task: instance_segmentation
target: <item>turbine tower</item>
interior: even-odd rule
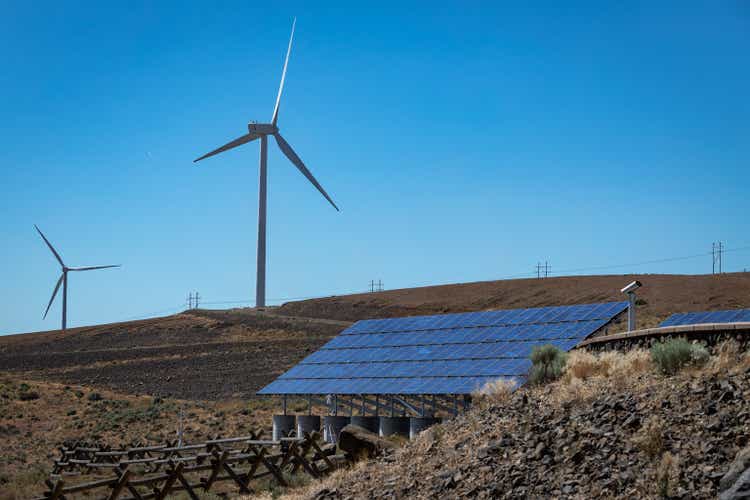
[[[66,330],[67,318],[67,297],[68,271],[85,271],[117,267],[121,265],[107,265],[99,266],[77,267],[69,267],[65,265],[58,253],[38,227],[35,224],[34,226],[59,263],[62,268],[62,273],[55,287],[51,298],[45,311],[43,318],[45,318],[53,302],[61,284],[63,285],[62,308],[62,331]]]
[[[194,160],[196,162],[255,140],[260,139],[258,220],[257,261],[256,300],[256,307],[265,307],[266,257],[267,183],[267,150],[268,136],[272,135],[281,151],[316,188],[337,211],[339,210],[336,205],[293,149],[281,135],[277,126],[280,103],[293,39],[296,21],[295,17],[293,24],[276,101],[271,121],[270,123],[248,123],[248,133]]]

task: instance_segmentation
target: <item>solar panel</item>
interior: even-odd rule
[[[691,325],[705,323],[721,323],[744,322],[750,322],[750,309],[737,309],[733,310],[704,312],[699,312],[677,313],[673,314],[659,325],[663,327],[668,326]]]
[[[627,309],[627,301],[595,304],[381,319],[362,320],[354,324],[257,393],[260,394],[468,394],[490,381],[500,378],[513,378],[523,382],[531,365],[529,356],[534,346],[550,343],[566,351],[604,326]]]

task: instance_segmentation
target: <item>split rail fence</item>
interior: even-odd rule
[[[320,436],[317,432],[301,437],[288,437],[277,441],[261,439],[259,434],[252,433],[248,436],[210,440],[199,444],[176,446],[174,442],[161,445],[119,449],[81,444],[60,448],[60,458],[55,460],[53,470],[45,483],[48,489],[39,500],[63,500],[73,498],[77,493],[109,499],[133,500],[162,499],[177,492],[185,492],[191,499],[198,500],[198,492],[207,492],[221,483],[241,493],[252,493],[252,481],[271,476],[280,486],[288,486],[287,478],[295,474],[308,474],[316,479],[333,470],[342,457],[334,456],[334,448],[319,445]],[[102,476],[87,482],[80,481],[85,476]],[[70,477],[77,477],[79,481],[74,484]]]

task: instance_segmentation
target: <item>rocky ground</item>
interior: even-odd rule
[[[720,482],[738,452],[747,445],[750,434],[750,360],[734,350],[712,358],[706,368],[689,370],[668,378],[655,372],[645,352],[631,353],[614,362],[611,357],[604,361],[611,366],[603,370],[580,364],[576,370],[570,369],[564,379],[548,386],[485,398],[476,408],[448,422],[432,428],[401,449],[337,475],[298,494],[298,498],[333,499],[366,498],[717,498]]]

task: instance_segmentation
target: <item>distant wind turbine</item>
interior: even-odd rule
[[[263,124],[252,122],[248,124],[248,133],[194,160],[196,162],[260,138],[259,196],[258,209],[257,273],[256,288],[256,307],[265,307],[266,255],[266,224],[267,216],[266,212],[267,198],[267,135],[273,135],[278,146],[284,154],[317,189],[335,209],[340,210],[284,138],[280,135],[277,123],[280,104],[294,33],[296,17],[293,24],[281,78],[280,84],[271,122]]]
[[[53,302],[61,284],[63,285],[62,308],[62,330],[66,330],[67,316],[67,285],[68,281],[67,274],[70,271],[85,271],[117,267],[121,265],[107,265],[99,266],[77,267],[69,267],[65,265],[60,256],[38,227],[35,224],[34,226],[59,263],[62,268],[62,273],[55,287],[51,298],[45,311],[43,318],[45,318]]]

